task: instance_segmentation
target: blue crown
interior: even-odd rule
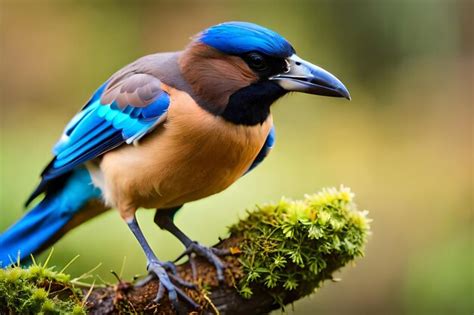
[[[295,51],[289,42],[276,32],[255,24],[246,22],[227,22],[210,27],[203,31],[199,39],[202,42],[227,54],[238,55],[253,51],[261,52],[274,57],[287,57],[292,55]]]

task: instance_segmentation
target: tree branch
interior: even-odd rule
[[[201,310],[194,310],[201,314],[215,314],[217,309],[220,314],[257,314],[266,313],[279,307],[274,301],[274,299],[263,290],[258,290],[251,299],[244,299],[234,285],[242,278],[243,272],[237,254],[222,258],[226,264],[225,282],[219,285],[213,267],[201,258],[194,259],[197,279],[193,280],[191,263],[187,262],[177,267],[179,276],[190,282],[199,283],[199,289],[182,289],[201,306]],[[113,314],[118,311],[127,312],[147,312],[159,314],[174,314],[173,308],[166,295],[159,305],[153,302],[158,290],[159,284],[157,280],[153,279],[139,288],[129,283],[120,283],[113,287],[100,288],[93,291],[88,300],[88,311],[92,314]],[[238,238],[232,237],[220,243],[217,248],[228,248],[238,244]],[[193,311],[187,303],[180,300],[179,305],[179,310]],[[207,290],[202,289],[205,285]]]
[[[208,262],[200,258],[195,259],[195,264],[197,279],[193,280],[191,263],[187,262],[177,267],[179,276],[190,282],[200,283],[201,290],[183,289],[187,294],[200,304],[201,309],[193,310],[185,301],[179,301],[179,309],[188,312],[195,311],[199,314],[214,314],[231,315],[264,314],[281,307],[270,293],[262,287],[256,287],[251,298],[243,298],[236,288],[236,284],[244,277],[243,269],[237,255],[232,255],[223,258],[226,264],[226,270],[225,283],[218,284],[215,271]],[[93,290],[88,299],[87,305],[89,314],[115,314],[119,312],[131,312],[161,314],[175,314],[173,308],[166,295],[159,305],[153,302],[159,287],[158,280],[153,279],[141,287],[135,287],[130,283],[120,283],[113,287],[100,288]],[[293,291],[281,290],[277,293],[282,294],[285,305],[295,301],[308,294],[310,284],[308,283]],[[239,238],[232,236],[216,246],[218,248],[226,248],[237,247],[239,243]],[[326,278],[321,280],[331,279],[330,273]],[[204,285],[208,290],[202,289]]]
[[[71,284],[67,275],[53,271],[46,266],[34,265],[24,270],[17,266],[0,272],[0,313],[22,313],[42,310],[47,303],[52,310],[66,310],[91,314],[143,313],[152,314],[186,314],[190,312],[194,314],[264,314],[293,302],[313,292],[325,280],[332,279],[332,274],[355,258],[362,255],[369,231],[369,222],[364,211],[357,211],[353,200],[353,194],[346,188],[328,189],[312,196],[306,196],[305,201],[292,201],[283,199],[277,204],[258,207],[245,218],[230,228],[230,236],[215,246],[219,249],[229,249],[232,254],[222,258],[226,266],[225,282],[219,285],[213,266],[198,257],[177,267],[178,273],[184,280],[197,284],[197,289],[183,289],[201,308],[192,310],[187,303],[181,300],[175,309],[165,295],[158,305],[154,301],[160,285],[154,278],[140,286],[121,281],[114,286],[78,289],[77,285]],[[45,298],[38,300],[38,290],[46,291]],[[15,272],[21,274],[12,278]],[[193,280],[193,267],[196,272]]]

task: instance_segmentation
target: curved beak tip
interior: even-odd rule
[[[346,89],[348,88],[343,87],[338,89],[337,89],[341,96],[342,97],[343,97],[348,100],[351,101],[351,96],[348,90]]]

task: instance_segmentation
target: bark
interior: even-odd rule
[[[171,304],[166,294],[158,305],[153,301],[158,291],[159,285],[158,281],[154,279],[139,287],[130,283],[120,282],[115,286],[93,289],[87,300],[88,313],[93,314],[111,314],[128,313],[161,314],[220,314],[224,315],[251,314],[265,314],[281,307],[268,292],[269,291],[262,288],[254,288],[254,293],[250,299],[243,298],[239,293],[236,285],[243,274],[238,258],[238,254],[233,254],[222,258],[226,265],[225,282],[219,284],[213,267],[206,261],[200,258],[195,258],[193,263],[187,262],[177,267],[178,273],[184,280],[198,284],[198,290],[183,288],[183,290],[201,306],[197,309],[191,308],[185,301],[179,300],[179,305],[177,311]],[[299,290],[289,292],[283,302],[285,304],[295,301],[308,293],[303,287]],[[238,238],[232,237],[221,242],[215,247],[222,248],[231,248],[238,244]],[[193,264],[196,272],[196,280],[192,275]]]

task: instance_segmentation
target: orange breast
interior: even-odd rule
[[[100,169],[103,176],[101,187],[108,202],[123,211],[135,211],[138,207],[153,208],[163,208],[176,206],[214,194],[225,189],[243,175],[253,161],[263,145],[272,125],[271,115],[262,125],[248,126],[235,125],[207,112],[197,105],[188,94],[168,87],[164,87],[170,95],[171,101],[167,119],[163,125],[159,127],[136,146],[124,146],[105,155],[100,165]]]

